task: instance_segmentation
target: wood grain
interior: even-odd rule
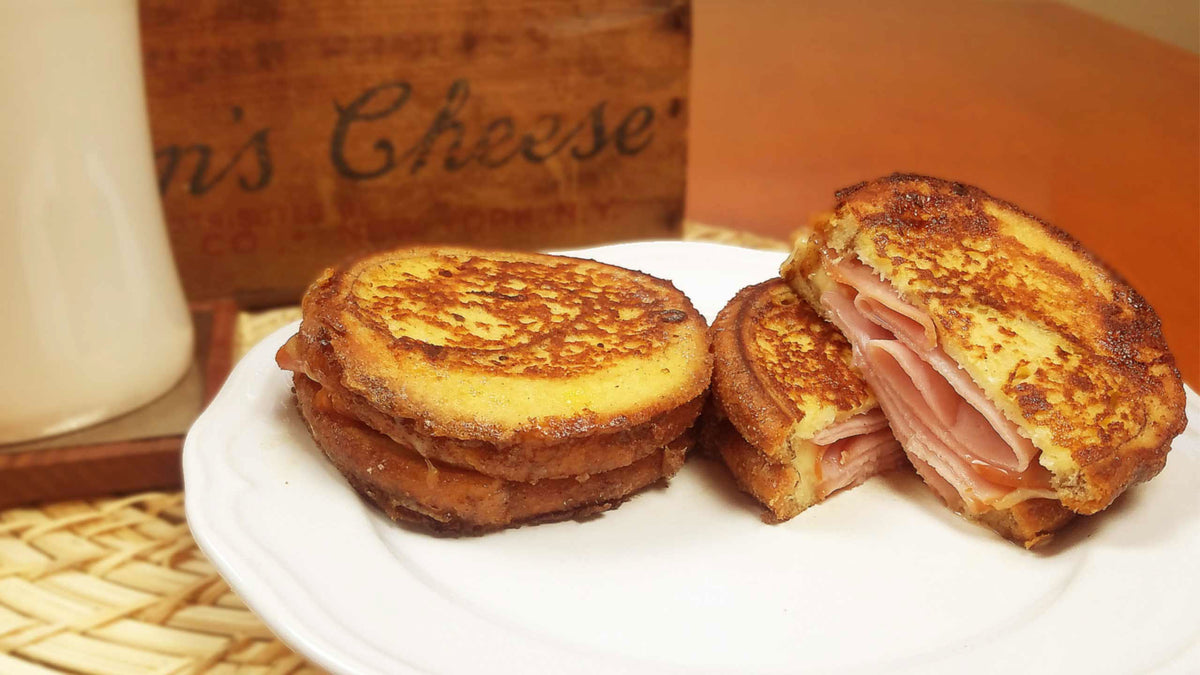
[[[817,210],[828,209],[835,189],[897,170],[922,172],[971,183],[1018,204],[1075,235],[1118,270],[1156,307],[1186,380],[1200,386],[1200,62],[1195,55],[1053,3],[861,0],[792,2],[753,0],[735,3],[697,0],[688,214],[691,218],[783,237]]]
[[[623,239],[678,236],[684,196],[690,20],[687,0],[530,0],[480,1],[260,0],[256,2],[141,0],[142,39],[151,122],[168,225],[186,291],[191,300],[233,295],[245,306],[295,301],[320,268],[348,255],[400,241],[445,241],[530,248],[563,247]]]

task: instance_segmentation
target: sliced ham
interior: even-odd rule
[[[855,260],[846,259],[830,265],[826,258],[826,269],[831,278],[854,290],[858,294],[853,300],[857,303],[862,302],[884,321],[879,323],[882,327],[899,335],[903,333],[915,339],[920,336],[918,342],[926,348],[935,348],[937,343],[936,331],[931,318],[925,313],[903,301],[895,291],[864,264]],[[872,314],[864,312],[868,317]]]
[[[832,424],[813,435],[812,441],[818,445],[827,446],[846,438],[869,434],[888,428],[888,421],[882,409],[874,408],[868,411],[855,415],[839,423]]]
[[[856,363],[875,392],[897,438],[924,479],[948,504],[972,512],[1011,506],[1015,501],[1036,497],[1053,497],[1048,472],[1034,461],[1039,452],[991,402],[965,372],[938,347],[931,317],[904,301],[895,290],[857,260],[833,260],[827,255],[824,261],[826,272],[840,284],[822,295],[821,302],[829,309],[833,322],[846,334],[852,345]]]
[[[967,462],[976,461],[1010,470],[1020,471],[1012,448],[982,415],[966,399],[959,395],[945,378],[907,346],[896,340],[876,340],[867,344],[864,355],[869,367],[891,380],[911,384],[909,394],[924,404],[918,406],[920,414],[927,416],[922,422],[943,443],[951,448],[960,440],[963,447],[955,449]]]
[[[944,501],[953,508],[957,510],[964,510],[964,502],[955,487],[933,468],[914,454],[908,454],[908,459],[922,480]]]
[[[826,496],[838,490],[858,485],[870,477],[898,466],[904,459],[899,445],[884,419],[883,428],[844,437],[825,447],[820,464],[820,479],[815,490],[819,495]],[[870,413],[855,417],[876,417]],[[882,413],[877,408],[874,412]]]
[[[940,424],[917,380],[910,377],[902,364],[893,358],[894,350],[885,348],[899,345],[898,341],[873,341],[866,346],[865,355],[866,368],[879,380],[879,385],[871,382],[881,403],[885,402],[895,433],[910,455],[929,465],[958,491],[962,501],[969,507],[984,506],[1005,497],[1010,488],[991,482],[974,470],[973,462],[964,449],[981,440],[979,432],[972,435],[955,435],[956,430]]]
[[[293,372],[303,372],[303,364],[299,356],[298,347],[299,335],[292,335],[276,354],[276,364],[283,370]]]
[[[858,294],[854,299],[855,309],[866,318],[879,327],[887,331],[915,349],[926,350],[936,347],[936,342],[931,345],[927,342],[926,326],[905,314],[897,312],[894,308],[862,294]]]
[[[1011,454],[1005,457],[991,457],[990,460],[1009,470],[1025,471],[1039,453],[1031,441],[1020,434],[1017,429],[987,397],[975,382],[937,344],[932,319],[924,312],[904,302],[892,287],[874,274],[867,266],[856,260],[847,258],[829,265],[838,272],[831,277],[854,282],[848,291],[853,299],[854,309],[866,320],[857,322],[859,329],[868,322],[876,328],[869,333],[859,332],[874,339],[881,339],[879,328],[891,333],[886,337],[897,339],[930,365],[971,407],[984,417],[993,429],[1011,449]]]

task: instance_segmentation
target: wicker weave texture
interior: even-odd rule
[[[183,493],[146,493],[122,498],[88,502],[68,502],[0,512],[0,675],[42,675],[61,672],[95,675],[162,675],[205,672],[226,675],[310,674],[321,673],[287,648],[243,605],[196,547],[183,518]]]

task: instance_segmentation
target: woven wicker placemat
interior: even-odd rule
[[[286,647],[240,601],[196,546],[185,523],[182,492],[141,494],[102,500],[62,502],[0,512],[0,675],[43,675],[62,672],[95,675],[167,675],[212,672],[219,675],[271,675],[323,673]],[[239,314],[235,337],[235,359],[267,333],[300,317],[298,307]],[[684,239],[734,244],[760,249],[785,250],[783,242],[716,227],[686,222]]]
[[[65,502],[0,512],[0,675],[34,675],[63,672],[103,675],[161,675],[204,672],[232,675],[321,673],[283,645],[237,598],[197,548],[184,521],[182,492],[140,494],[116,499]]]

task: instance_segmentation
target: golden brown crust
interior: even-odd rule
[[[1043,545],[1051,541],[1055,533],[1074,519],[1076,515],[1057,501],[1048,499],[1030,499],[1003,510],[992,510],[978,517],[978,520],[1004,537],[1029,549]]]
[[[1182,381],[1163,337],[1156,313],[1134,289],[1068,234],[977,188],[933,178],[898,174],[839,191],[836,212],[827,225],[818,225],[813,238],[841,255],[854,255],[891,284],[903,299],[932,316],[940,346],[966,370],[987,395],[1042,451],[1040,460],[1054,475],[1054,486],[1064,505],[1084,515],[1104,509],[1130,485],[1153,477],[1162,469],[1171,441],[1186,425]],[[802,239],[785,272],[811,302],[815,291],[800,280],[817,278],[816,246]]]
[[[699,447],[702,451],[717,456],[729,470],[740,489],[753,497],[765,507],[762,515],[764,521],[774,523],[785,521],[797,515],[810,505],[799,503],[796,498],[797,487],[800,483],[800,476],[792,466],[772,460],[749,443],[727,419],[707,414],[702,418]]]
[[[844,336],[801,299],[779,278],[742,289],[719,313],[710,330],[714,354],[713,393],[735,427],[755,447],[779,463],[793,459],[787,441],[793,434],[806,439],[827,426],[877,406],[874,397],[859,373],[850,365],[851,349]]]
[[[335,412],[324,397],[320,385],[297,372],[292,378],[299,408],[318,446],[358,492],[395,520],[410,522],[442,534],[476,534],[524,524],[569,519],[616,507],[635,492],[679,471],[692,440],[690,431],[657,452],[624,467],[586,477],[553,479],[532,483],[507,481],[429,460],[352,419]]]
[[[362,397],[341,387],[337,362],[328,355],[328,348],[297,334],[282,349],[295,349],[297,366],[310,378],[321,384],[335,410],[364,424],[428,458],[479,472],[486,475],[512,481],[531,481],[599,473],[626,466],[661,449],[692,426],[698,416],[704,401],[704,395],[657,416],[645,423],[614,432],[552,442],[537,438],[527,442],[500,447],[483,441],[466,440],[426,435],[419,420],[401,419],[381,413]]]
[[[704,320],[684,295],[668,282],[640,273],[590,261],[547,255],[454,248],[415,247],[378,254],[326,272],[304,295],[301,333],[311,340],[327,342],[341,372],[341,385],[390,417],[421,420],[423,434],[486,442],[498,446],[555,442],[630,429],[698,399],[706,389],[711,371]]]

